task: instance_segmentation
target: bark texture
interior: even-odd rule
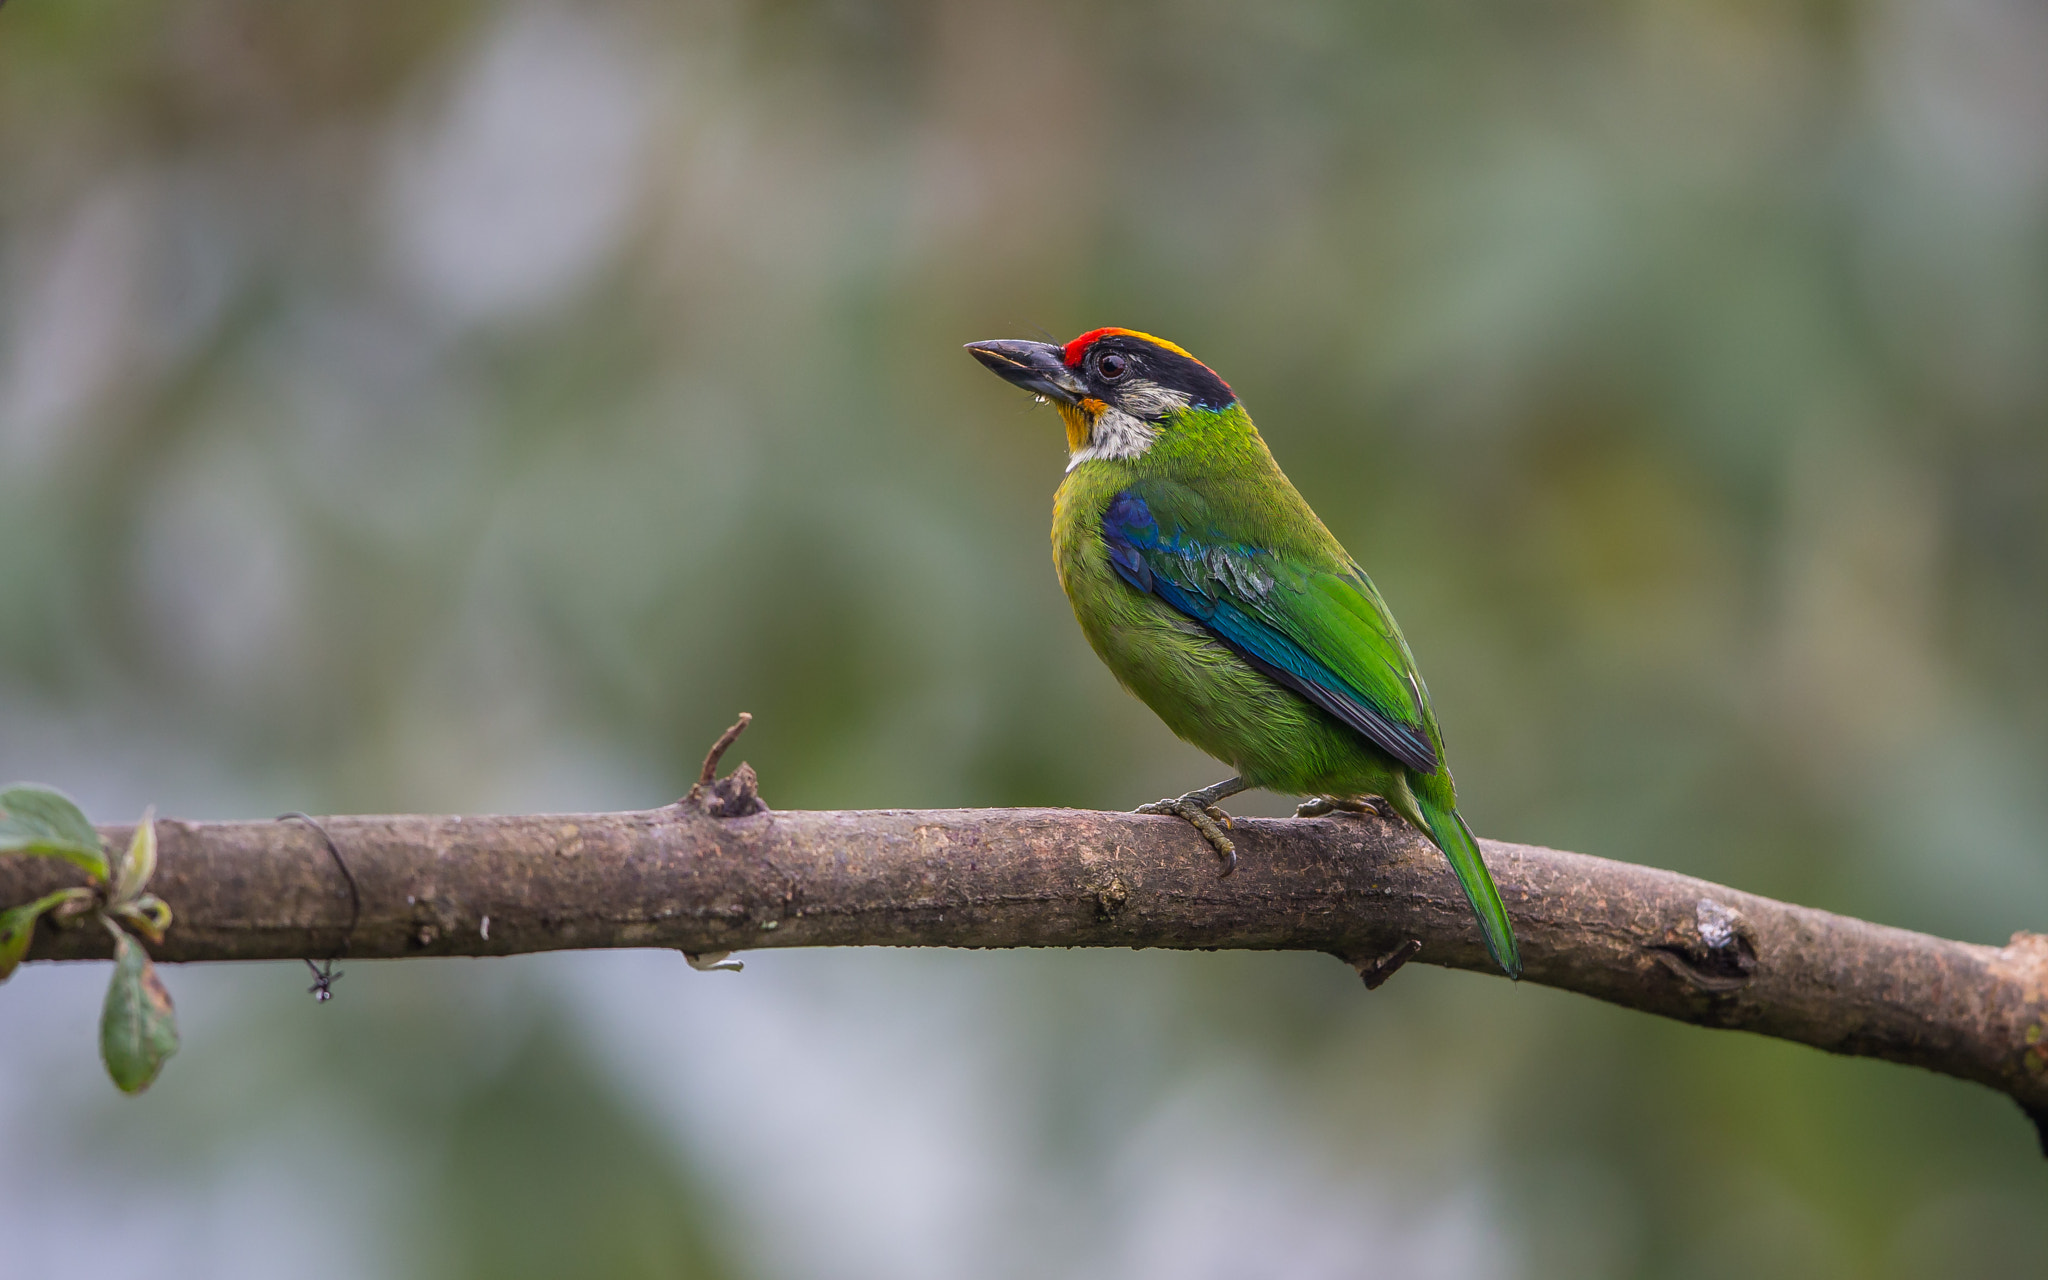
[[[1219,880],[1213,851],[1179,819],[1062,809],[758,812],[749,787],[744,797],[712,796],[650,812],[512,817],[335,817],[322,820],[360,889],[360,915],[345,947],[350,958],[500,955],[571,948],[664,947],[696,954],[790,946],[1091,946],[1318,950],[1344,958],[1375,987],[1407,960],[1489,972],[1478,929],[1442,856],[1403,824],[1370,816],[1238,821],[1239,871]],[[1488,841],[1481,843],[1516,926],[1529,980],[1699,1025],[1755,1031],[1835,1052],[1895,1060],[1982,1083],[2011,1095],[2040,1123],[2048,1113],[2048,936],[2020,933],[2005,948],[1951,941],[1774,901],[1669,872],[1550,849]],[[161,865],[152,886],[177,912],[159,961],[325,958],[341,952],[355,904],[319,832],[303,822],[160,823]],[[46,859],[0,858],[0,907],[27,901],[75,877]],[[44,923],[32,959],[86,959],[110,954],[104,929],[55,929]],[[111,847],[124,847],[132,828],[100,828]]]

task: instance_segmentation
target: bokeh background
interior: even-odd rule
[[[1275,1],[1257,4],[17,0],[0,11],[0,775],[65,787],[99,820],[314,812],[584,810],[664,804],[736,710],[758,716],[743,746],[774,806],[1132,805],[1214,780],[1091,657],[1053,580],[1045,534],[1064,449],[1058,423],[961,354],[963,340],[1124,324],[1176,338],[1232,380],[1300,487],[1383,586],[1432,681],[1471,819],[1481,832],[1674,868],[1818,906],[1991,944],[2048,912],[2048,10],[2024,0],[1732,4]],[[94,1062],[99,966],[33,966],[0,990],[0,1272],[209,1277],[1403,1277],[2018,1277],[2048,1266],[2048,1163],[2010,1101],[1934,1075],[1659,1022],[1537,987],[1418,967],[1369,997],[1345,967],[1314,955],[760,953],[740,976],[695,974],[667,953],[353,965],[325,1008],[293,965],[170,971],[187,1045],[147,1097],[119,1099]]]

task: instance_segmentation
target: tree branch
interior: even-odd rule
[[[1199,836],[1175,818],[1049,809],[757,813],[722,819],[683,804],[649,812],[521,817],[340,817],[323,820],[361,889],[361,917],[346,945],[350,957],[480,956],[592,947],[668,947],[696,954],[791,946],[1091,946],[1318,950],[1346,959],[1374,986],[1406,960],[1490,972],[1476,925],[1442,856],[1403,824],[1370,816],[1238,821],[1239,871],[1220,879]],[[2020,933],[2004,948],[1950,941],[1778,902],[1664,871],[1549,849],[1487,841],[1483,846],[1517,930],[1529,980],[1698,1025],[1753,1031],[1840,1052],[1921,1066],[2008,1092],[2041,1124],[2048,1115],[2048,936]],[[178,915],[157,959],[199,961],[326,957],[341,950],[352,899],[318,831],[298,822],[162,822],[155,890]],[[43,859],[0,858],[0,906],[28,901],[67,882],[68,871]],[[84,959],[110,954],[105,929],[57,930],[45,923],[30,953],[34,959]],[[106,841],[123,848],[131,828],[101,827]]]

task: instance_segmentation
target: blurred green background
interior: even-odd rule
[[[1395,605],[1434,689],[1470,818],[1482,833],[1678,869],[1804,903],[1991,944],[2048,912],[2048,9],[2020,0],[1823,3],[758,4],[16,0],[0,11],[0,770],[67,788],[100,820],[346,811],[521,811],[655,806],[675,798],[734,711],[758,716],[742,748],[777,808],[1041,804],[1129,807],[1219,775],[1114,686],[1072,625],[1045,544],[1061,428],[959,352],[964,340],[1127,324],[1174,338],[1231,379],[1293,477]],[[33,967],[0,991],[0,1272],[190,1276],[999,1277],[2018,1277],[2048,1267],[2048,1164],[2010,1101],[1933,1075],[1664,1023],[1544,989],[1418,967],[1369,997],[1343,965],[1310,956],[832,952],[755,955],[742,976],[696,974],[665,953],[351,965],[334,1004],[316,1008],[293,966],[172,970],[187,1046],[146,1098],[119,1100],[93,1063],[96,967]]]

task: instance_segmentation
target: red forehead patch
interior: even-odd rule
[[[1130,331],[1117,328],[1099,328],[1080,335],[1067,343],[1063,349],[1064,363],[1069,366],[1078,365],[1087,349],[1096,341],[1106,336],[1126,333]]]
[[[1150,343],[1189,359],[1194,359],[1190,353],[1171,342],[1143,332],[1125,328],[1107,327],[1087,332],[1067,343],[1063,349],[1063,359],[1065,364],[1071,367],[1079,364],[1088,348],[1100,339],[1110,336],[1128,336]]]

